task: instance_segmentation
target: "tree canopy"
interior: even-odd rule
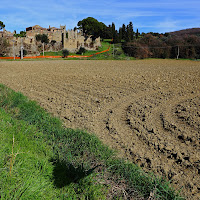
[[[5,26],[3,22],[1,20],[0,22],[0,30],[4,28]]]
[[[86,18],[78,22],[78,24],[77,24],[79,29],[81,29],[86,36],[92,35],[93,39],[95,39],[99,37],[99,36],[102,37],[103,35],[103,33],[107,27],[106,26],[104,23],[100,22],[94,18],[93,17],[90,17]]]
[[[47,43],[45,44],[49,43],[49,40],[47,35],[45,34],[41,34],[43,35],[39,34],[35,36],[37,41],[41,41],[43,43]]]

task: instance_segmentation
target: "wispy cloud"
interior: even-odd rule
[[[138,0],[103,0],[101,1],[85,0],[74,1],[70,0],[56,0],[58,1],[50,0],[23,0],[19,1],[13,0],[2,0],[0,6],[0,21],[4,22],[7,29],[11,31],[16,30],[18,31],[23,30],[27,27],[37,24],[46,27],[49,25],[56,26],[67,24],[67,28],[72,28],[77,25],[78,21],[89,16],[96,18],[108,25],[115,21],[116,27],[120,26],[124,23],[129,23],[129,21],[133,21],[134,26],[146,32],[151,31],[163,32],[196,26],[200,26],[199,16],[200,10],[200,1],[194,0],[189,1],[183,0],[170,0],[166,1],[162,0],[156,1],[143,0],[142,2]]]

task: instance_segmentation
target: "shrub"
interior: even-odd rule
[[[195,35],[184,35],[178,36],[174,35],[170,36],[171,35],[166,34],[166,36],[157,36],[157,34],[147,34],[140,38],[132,42],[128,42],[123,45],[123,49],[125,53],[129,56],[131,56],[137,58],[146,58],[150,57],[155,58],[177,58],[177,55],[179,55],[179,58],[193,59],[195,58],[196,59],[200,58],[200,37]]]
[[[123,51],[121,50],[114,50],[114,55],[119,56],[123,54]]]
[[[26,31],[20,31],[20,34],[16,34],[15,32],[14,37],[26,37]]]
[[[69,51],[66,49],[64,49],[62,50],[63,58],[69,55]]]
[[[143,46],[140,44],[136,42],[130,42],[128,43],[127,43],[122,47],[125,53],[129,56],[141,59],[147,58],[151,56],[151,52],[150,52],[148,47],[143,45]]]
[[[84,47],[80,47],[79,52],[78,50],[77,54],[81,54],[80,55],[86,52],[86,49]]]

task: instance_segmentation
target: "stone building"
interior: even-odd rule
[[[11,33],[11,32],[5,30],[5,27],[2,32],[1,30],[0,33],[0,39],[2,37],[8,39],[11,37],[13,37],[13,36],[15,32]]]
[[[66,29],[66,26],[60,26],[60,28],[51,27],[49,26],[48,30],[47,28],[43,28],[38,25],[34,25],[36,26],[26,28],[26,37],[30,38],[35,39],[35,36],[39,34],[45,34],[47,35],[49,40],[51,41],[54,40],[57,42],[62,42],[63,38],[63,34],[65,29]]]
[[[39,55],[42,50],[42,46],[41,42],[36,41],[36,35],[41,34],[45,34],[47,35],[50,42],[50,43],[49,44],[45,44],[45,51],[58,51],[63,49],[67,49],[71,52],[75,52],[79,50],[80,47],[83,47],[88,50],[96,50],[101,46],[100,37],[93,41],[92,40],[91,36],[87,37],[84,36],[81,31],[79,32],[76,30],[70,30],[66,31],[66,26],[60,26],[60,28],[52,27],[49,26],[49,28],[44,28],[38,25],[37,25],[30,27],[26,28],[26,37],[15,37],[15,32],[12,33],[8,31],[4,30],[0,32],[0,37],[4,38],[5,39],[9,42],[10,46],[8,49],[8,55],[11,56],[15,53],[17,56],[19,52],[22,45],[27,51],[29,56],[30,55]]]
[[[16,37],[15,34],[17,32],[10,33],[12,32],[6,31],[4,28],[4,30],[0,32],[0,37],[4,39],[9,43],[9,48],[8,46],[6,55],[9,56],[11,56],[16,55],[14,56],[19,56],[22,45],[26,51],[27,51],[28,55],[39,55],[40,53],[38,48],[36,44],[36,41],[34,37]]]
[[[99,50],[97,49],[101,46],[100,37],[98,38],[94,41],[92,40],[91,36],[87,37],[84,36],[82,32],[78,32],[77,30],[68,30],[67,33],[68,33],[68,37],[64,39],[64,48],[69,50],[70,51],[75,52],[81,47],[83,47],[88,50]]]
[[[91,37],[85,37],[81,31],[79,33],[77,29],[75,30],[70,30],[66,31],[66,26],[60,26],[60,28],[50,27],[49,25],[49,28],[43,28],[38,25],[34,25],[36,26],[26,28],[26,35],[28,38],[35,39],[35,36],[38,34],[45,34],[47,35],[49,40],[51,41],[53,40],[57,42],[61,42],[62,44],[63,49],[67,49],[72,52],[76,52],[80,47],[83,47],[87,49],[88,50],[97,50],[100,45],[101,47],[100,38],[101,37],[98,38],[94,41],[92,41]]]

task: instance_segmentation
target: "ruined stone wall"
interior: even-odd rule
[[[48,35],[50,40],[55,40],[57,42],[62,42],[62,31],[56,31],[52,33],[51,33]],[[50,36],[51,36],[51,37],[50,38]]]
[[[100,37],[98,38],[94,41],[92,41],[92,37],[90,35],[87,39],[85,36],[83,36],[82,32],[77,32],[77,30],[68,30],[68,39],[67,37],[64,41],[64,49],[68,49],[69,51],[74,52],[78,51],[81,48],[79,47],[83,47],[88,50],[98,50],[98,46],[99,47],[101,46]]]
[[[9,38],[7,37],[11,37],[15,34],[8,31],[4,30],[6,29],[4,27],[3,31],[0,31],[0,37]]]
[[[48,34],[48,30],[46,29],[47,30],[43,29],[37,29],[33,30],[30,30],[26,32],[26,36],[29,37],[34,37],[38,34]]]
[[[101,47],[100,38],[98,38],[94,41],[93,42],[91,37],[86,38],[84,37],[82,32],[78,32],[77,30],[69,30],[67,31],[68,35],[68,38],[66,38],[66,26],[60,26],[60,28],[50,27],[50,25],[48,29],[40,27],[41,26],[35,25],[37,26],[30,27],[26,29],[27,31],[27,37],[33,39],[38,34],[47,34],[50,41],[54,40],[57,42],[62,42],[63,47],[64,49],[68,49],[69,51],[74,52],[78,51],[80,47],[83,47],[87,49],[88,50],[97,50],[100,45]]]
[[[63,35],[65,31],[66,27],[67,26],[60,26],[60,28],[50,27],[50,25],[48,29],[40,27],[41,26],[35,25],[37,26],[30,27],[26,29],[27,31],[27,37],[32,38],[39,34],[45,34],[49,37],[48,38],[50,41],[55,40],[57,42],[62,42],[63,38]]]
[[[77,30],[69,30],[67,31],[68,35],[68,38],[66,38],[66,26],[60,26],[60,28],[50,27],[50,25],[48,29],[40,27],[39,25],[34,25],[36,26],[26,28],[26,37],[21,38],[19,37],[14,37],[14,33],[9,32],[4,29],[4,30],[0,32],[0,37],[2,37],[8,41],[10,45],[9,49],[9,55],[13,57],[13,40],[14,42],[14,49],[16,56],[20,50],[22,43],[24,47],[28,52],[28,54],[33,55],[38,55],[41,51],[42,53],[42,46],[41,42],[36,41],[36,37],[34,37],[38,34],[47,34],[50,41],[54,40],[57,42],[54,44],[49,44],[45,45],[45,51],[58,51],[63,49],[67,49],[72,52],[76,52],[81,48],[79,47],[83,47],[88,50],[98,50],[98,47],[101,46],[100,37],[93,41],[92,40],[91,36],[86,38],[83,34],[82,32],[78,32]]]
[[[8,39],[10,45],[9,47],[8,56],[14,56],[15,53],[15,56],[19,56],[20,54],[21,46],[23,46],[23,48],[27,51],[27,55],[39,55],[40,53],[38,49],[38,46],[36,45],[36,41],[31,39],[32,38],[22,37],[24,38],[16,37],[11,37],[13,38],[9,38],[9,41]],[[13,40],[14,42],[14,48],[13,45]]]
[[[3,37],[3,32],[0,32],[0,37]]]

